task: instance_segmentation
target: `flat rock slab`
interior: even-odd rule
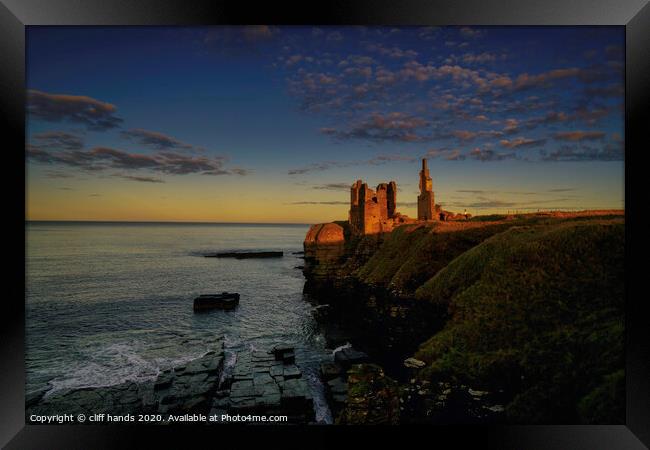
[[[259,414],[284,414],[297,420],[308,422],[314,418],[313,401],[308,384],[303,378],[300,368],[293,363],[295,359],[293,348],[288,346],[277,346],[269,352],[256,351],[250,352],[239,352],[237,355],[232,383],[228,397],[213,403],[212,409],[216,411],[227,411],[231,413],[241,413],[254,411]],[[285,364],[285,360],[292,361]]]

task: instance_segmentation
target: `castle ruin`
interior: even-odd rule
[[[399,218],[400,214],[396,212],[396,199],[397,187],[394,181],[379,184],[375,190],[370,189],[367,184],[362,182],[362,180],[358,180],[351,186],[351,204],[349,214],[349,223],[353,234],[371,234],[388,231],[392,230],[395,220]]]
[[[419,174],[419,185],[420,193],[417,199],[417,220],[401,214],[396,211],[396,203],[397,186],[394,181],[379,184],[375,190],[369,188],[367,184],[358,179],[352,186],[349,215],[350,232],[354,235],[363,235],[380,233],[392,231],[394,227],[401,224],[425,221],[454,220],[468,218],[467,214],[457,215],[441,209],[440,205],[435,204],[435,198],[432,183],[426,159],[422,159],[422,168]]]
[[[350,236],[360,236],[391,232],[395,227],[405,224],[415,224],[423,222],[465,220],[471,218],[470,214],[455,214],[444,210],[434,202],[434,195],[432,183],[426,159],[422,159],[422,168],[419,174],[420,178],[419,183],[420,194],[418,196],[417,207],[418,219],[413,219],[396,211],[397,186],[395,182],[381,183],[374,190],[361,180],[357,180],[351,187],[350,207],[348,221]],[[339,223],[329,223],[312,225],[305,240],[306,245],[320,245],[339,244],[346,239],[344,229]]]

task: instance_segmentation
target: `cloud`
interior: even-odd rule
[[[151,131],[137,128],[139,129],[132,129],[121,132],[121,136],[126,139],[130,139],[143,146],[159,150],[175,149],[186,150],[190,150],[194,148],[192,145],[184,143],[172,137],[159,132]]]
[[[46,171],[45,174],[46,178],[59,179],[73,178],[74,176],[71,174],[62,172],[50,171]]]
[[[505,120],[505,126],[503,131],[508,134],[513,134],[519,131],[519,121],[513,118],[509,118]]]
[[[461,27],[459,31],[461,35],[465,38],[474,38],[479,37],[483,35],[483,30],[478,29],[470,27]]]
[[[515,154],[511,152],[507,153],[500,153],[490,149],[475,148],[468,153],[469,158],[485,162],[488,161],[500,161],[508,159],[512,159],[517,158]]]
[[[466,159],[466,155],[463,154],[460,149],[453,149],[455,150],[447,149],[430,149],[425,153],[424,158],[439,158],[444,159],[450,161],[455,161],[462,160]]]
[[[505,139],[500,141],[500,145],[507,148],[533,147],[544,145],[546,143],[546,139],[531,139],[523,137],[517,137],[517,138],[510,140]]]
[[[203,37],[203,43],[208,45],[213,44],[217,47],[226,45],[248,43],[253,44],[262,41],[268,41],[279,34],[280,29],[266,25],[253,25],[251,26],[216,26],[211,28]]]
[[[241,176],[244,176],[248,175],[251,171],[248,169],[240,168],[238,167],[234,167],[229,169],[229,172],[233,174]]]
[[[312,186],[312,189],[325,190],[346,191],[350,189],[350,184],[348,183],[327,183],[327,184]]]
[[[332,128],[322,128],[321,132],[339,139],[363,139],[377,141],[389,141],[418,142],[428,138],[418,133],[418,129],[425,128],[428,124],[424,119],[399,112],[393,112],[385,114],[375,113],[367,118],[355,124],[349,130],[339,130]]]
[[[505,208],[526,210],[543,209],[549,209],[549,204],[558,204],[575,199],[568,198],[540,199],[533,199],[523,202],[509,201],[479,196],[475,201],[464,203],[458,203],[454,202],[453,206],[461,208],[486,209],[492,209]],[[558,209],[558,207],[553,207],[552,209]]]
[[[478,54],[467,53],[462,55],[460,59],[463,63],[468,64],[482,64],[495,61],[499,58],[495,54],[487,52],[482,53]]]
[[[278,33],[280,33],[278,29],[269,27],[268,25],[258,25],[254,26],[246,26],[242,28],[242,34],[245,40],[252,42],[256,42],[262,40],[268,40]]]
[[[605,133],[600,131],[570,131],[568,132],[559,132],[554,134],[553,136],[555,140],[574,141],[597,140],[603,139],[605,137]]]
[[[224,168],[226,159],[222,156],[209,157],[203,156],[193,156],[166,151],[162,151],[155,154],[130,153],[122,150],[106,147],[97,147],[87,150],[52,151],[28,144],[27,149],[27,157],[33,161],[47,164],[64,165],[91,171],[102,171],[110,169],[136,170],[144,170],[173,175],[199,174],[208,175],[245,175],[248,171],[238,168],[230,169]]]
[[[418,29],[417,36],[421,39],[427,41],[429,41],[437,39],[440,29],[440,27],[431,26],[429,27],[425,27]]]
[[[490,191],[480,190],[456,190],[456,192],[461,193],[480,194],[484,194]]]
[[[415,58],[418,54],[415,50],[403,50],[396,46],[390,47],[386,47],[381,44],[377,44],[373,43],[366,46],[368,50],[390,58],[396,59],[405,58]]]
[[[575,127],[593,128],[594,124],[608,119],[619,110],[607,102],[594,103],[593,99],[622,95],[622,70],[610,61],[576,59],[570,64],[554,66],[543,61],[533,69],[526,58],[517,58],[514,49],[489,48],[480,45],[464,51],[457,51],[460,44],[489,31],[479,27],[460,27],[441,34],[438,29],[403,29],[399,38],[393,40],[390,34],[365,31],[357,54],[347,54],[324,39],[331,30],[325,29],[317,49],[292,43],[277,67],[285,72],[289,94],[298,99],[301,111],[322,115],[327,120],[321,129],[322,133],[341,140],[353,139],[377,143],[424,143],[455,139],[452,145],[462,148],[467,142],[490,149],[489,143],[498,146],[503,141],[501,150],[540,146],[546,141],[552,141],[554,132],[567,131],[566,125],[575,122]],[[476,158],[483,160],[509,159],[515,156],[505,152],[482,152],[470,156],[467,149],[454,152],[450,150],[433,157]],[[551,130],[538,138],[525,137],[533,127],[547,127]],[[409,34],[420,39],[431,39],[437,41],[415,43]],[[453,48],[443,48],[445,40],[455,41]],[[319,65],[320,60],[332,60],[332,65]],[[501,67],[496,64],[508,58],[508,65]],[[297,64],[289,55],[296,55]]]
[[[126,179],[139,182],[154,183],[165,183],[165,181],[164,180],[152,177],[141,176],[123,175],[114,175]]]
[[[292,202],[288,204],[295,205],[349,205],[349,202],[341,201],[298,201],[296,202]]]
[[[533,128],[539,125],[545,125],[565,122],[571,120],[571,117],[567,114],[563,112],[549,111],[543,116],[530,118],[526,120],[524,125],[528,128]]]
[[[476,132],[464,130],[456,130],[451,132],[451,134],[458,139],[462,141],[467,141],[475,139],[477,137],[478,133]]]
[[[160,162],[154,156],[131,153],[106,147],[95,147],[89,152],[85,154],[84,161],[93,164],[96,162],[105,163],[109,166],[115,168],[132,169],[155,168],[160,167]]]
[[[607,107],[600,107],[592,109],[591,110],[584,106],[580,106],[575,109],[575,112],[572,117],[589,125],[592,125],[597,122],[601,119],[609,115],[613,108]]]
[[[548,189],[547,192],[566,192],[575,191],[578,189],[574,188],[555,188],[553,189]]]
[[[76,134],[60,131],[52,131],[48,132],[35,133],[32,138],[39,147],[49,149],[78,150],[83,148],[83,139]]]
[[[450,135],[457,138],[457,139],[462,142],[472,141],[479,137],[498,137],[503,135],[503,132],[491,130],[474,131],[464,130],[455,130],[450,133]]]
[[[568,162],[591,161],[624,161],[624,147],[622,142],[610,141],[601,146],[595,147],[583,144],[581,145],[564,145],[557,149],[551,152],[542,152],[542,160],[547,161],[561,161]]]
[[[30,116],[44,121],[55,122],[67,121],[84,124],[91,130],[102,131],[118,127],[124,120],[114,115],[117,109],[114,105],[86,96],[82,96],[62,94],[52,94],[30,89],[27,94],[27,111]]]
[[[512,87],[516,90],[520,90],[537,87],[541,87],[548,84],[549,82],[577,76],[582,72],[577,68],[565,68],[563,69],[555,69],[535,75],[530,75],[527,73],[520,74],[515,80]]]
[[[355,161],[325,161],[311,164],[301,168],[291,169],[288,172],[289,175],[299,175],[314,172],[318,172],[328,170],[334,168],[339,168],[364,165],[381,165],[386,163],[398,161],[413,162],[417,161],[419,159],[408,155],[407,155],[396,154],[392,155],[379,155],[367,160]]]

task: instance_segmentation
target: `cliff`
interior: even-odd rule
[[[331,316],[357,334],[350,341],[372,355],[394,377],[405,379],[398,366],[407,356],[414,356],[427,364],[415,377],[434,385],[449,382],[500,393],[508,423],[615,423],[624,420],[623,383],[623,285],[624,223],[621,211],[479,217],[465,221],[410,224],[397,227],[394,232],[351,238],[342,223],[343,239],[332,242],[305,241],[305,291],[313,297],[342,311]]]

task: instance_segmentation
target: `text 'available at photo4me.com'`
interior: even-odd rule
[[[185,414],[181,415],[165,414],[128,414],[118,415],[99,413],[90,415],[80,414],[32,415],[29,418],[30,423],[37,424],[89,423],[240,423],[244,422],[257,423],[279,423],[288,422],[288,416],[284,415],[266,415],[214,414],[210,415],[202,414]]]

